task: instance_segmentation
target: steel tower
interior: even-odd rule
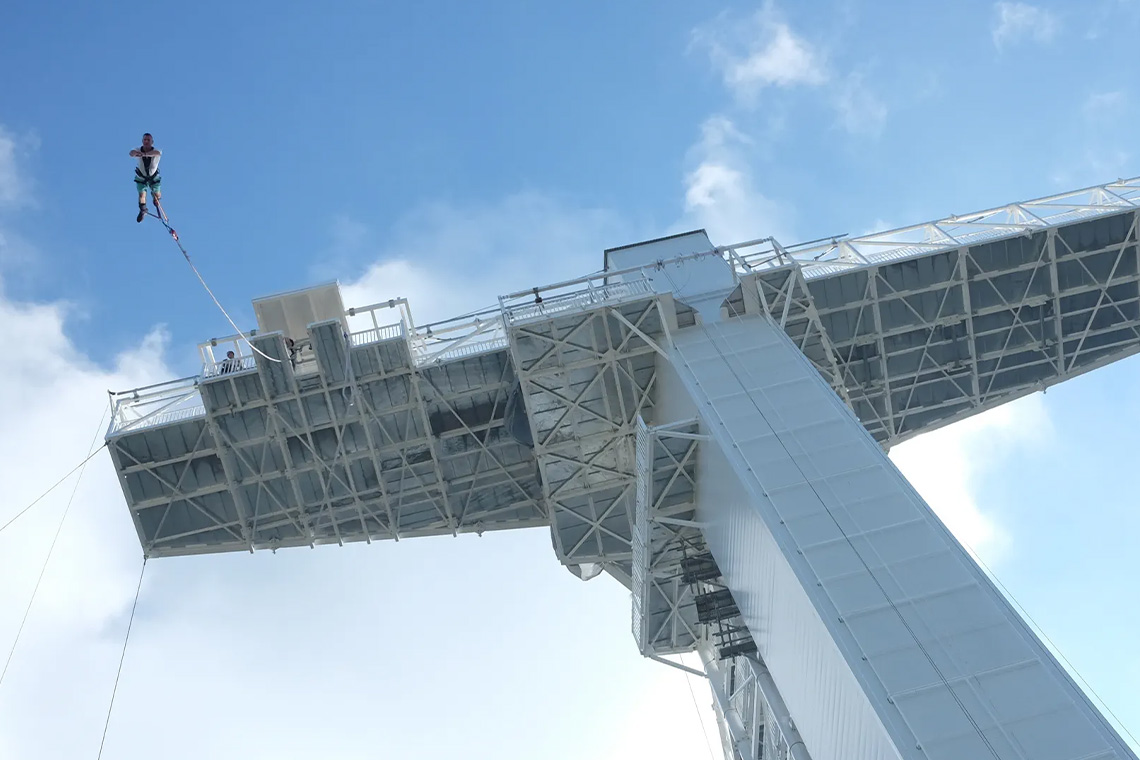
[[[201,375],[112,395],[114,416],[106,438],[145,554],[150,557],[303,546],[549,525],[557,559],[584,580],[606,572],[630,589],[635,646],[648,658],[698,650],[713,692],[726,758],[1090,760],[1137,758],[885,455],[895,444],[1140,351],[1140,180],[1129,180],[874,235],[785,248],[772,239],[716,248],[702,230],[606,251],[604,273],[504,296],[495,310],[417,327],[404,300],[344,309],[336,283],[254,301],[259,326],[249,339],[271,362],[234,337],[203,343]]]

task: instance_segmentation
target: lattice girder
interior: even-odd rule
[[[550,510],[555,548],[560,559],[568,565],[627,559],[630,551],[633,471],[633,424],[639,414],[651,418],[658,349],[656,342],[666,332],[659,299],[650,297],[615,305],[601,304],[587,312],[557,312],[545,322],[533,317],[511,329],[512,352],[534,435],[535,452],[542,474],[543,492]]]
[[[694,522],[698,444],[700,437],[696,420],[650,428],[639,418],[636,435],[636,483],[631,567],[632,629],[640,652],[648,657],[692,651],[700,637],[695,607],[694,587],[682,580],[681,558],[705,553],[706,548],[699,526]]]
[[[766,313],[781,326],[879,441],[888,447],[926,430],[983,410],[1135,352],[1140,346],[1140,255],[1136,210],[1127,210],[1066,227],[1027,230],[1023,234],[937,252],[921,257],[863,266],[826,277],[808,278],[799,262],[747,275],[729,303],[731,313]]]

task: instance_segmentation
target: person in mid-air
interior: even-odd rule
[[[135,170],[135,184],[139,195],[138,199],[139,209],[136,221],[141,223],[147,212],[147,193],[148,189],[152,192],[156,205],[161,198],[161,177],[158,168],[162,152],[153,146],[153,137],[149,132],[143,135],[141,148],[130,150],[130,156],[137,158],[138,164]]]

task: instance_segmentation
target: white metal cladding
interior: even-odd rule
[[[816,760],[886,760],[900,757],[834,639],[758,510],[755,498],[727,458],[724,449],[732,450],[731,441],[726,445],[712,424],[701,426],[711,440],[703,447],[698,470],[697,520],[702,524],[704,537],[742,614],[812,757]],[[701,374],[706,370],[691,344],[700,342],[694,328],[675,335],[674,360],[660,370],[662,413],[689,415],[691,408],[702,409],[715,402],[682,377],[686,360]],[[755,423],[754,415],[740,420],[745,424]],[[708,411],[701,411],[701,418],[708,423]]]
[[[842,654],[846,669],[829,663],[815,671],[840,687],[852,675],[902,757],[953,760],[966,757],[1024,760],[1130,759],[1134,755],[1002,597],[785,334],[766,317],[745,317],[674,334],[677,367],[698,403],[714,445],[702,459],[698,503],[708,540],[735,593],[761,650],[814,757],[887,757],[882,746],[818,745],[829,727],[812,725],[821,706],[817,681],[811,701],[805,693],[805,651],[818,634],[821,657],[828,643]],[[796,612],[768,607],[775,601],[792,607],[807,600],[811,610],[799,609],[800,641],[783,653],[771,640]],[[872,727],[855,699],[848,724],[868,733],[847,740],[869,741]]]
[[[316,322],[332,320],[344,321],[345,312],[338,283],[334,282],[256,299],[253,305],[260,333],[280,332],[293,339],[306,337],[308,325]]]
[[[650,654],[647,619],[649,615],[650,575],[650,558],[649,554],[650,534],[649,512],[652,495],[652,481],[650,476],[652,443],[645,421],[638,416],[637,423],[635,453],[637,479],[631,548],[632,552],[631,564],[632,631],[640,653],[644,655]]]

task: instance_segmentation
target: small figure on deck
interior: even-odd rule
[[[156,205],[156,214],[158,202],[161,198],[161,178],[158,168],[162,152],[153,146],[153,136],[149,133],[145,133],[142,139],[142,146],[137,149],[132,149],[129,155],[138,159],[138,165],[135,170],[135,180],[136,188],[139,194],[139,210],[136,221],[141,223],[147,212],[147,193],[148,189],[152,192]]]

